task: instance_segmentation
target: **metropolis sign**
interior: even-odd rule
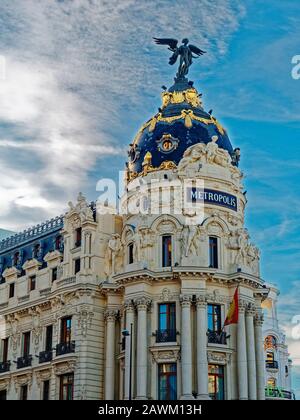
[[[187,201],[192,203],[201,202],[207,203],[228,208],[232,210],[237,211],[237,197],[233,195],[220,191],[213,190],[207,189],[201,189],[194,187],[187,187]]]

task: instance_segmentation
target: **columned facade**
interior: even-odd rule
[[[198,386],[197,391],[198,391],[197,398],[202,400],[203,399],[209,399],[208,392],[208,370],[207,347],[207,306],[206,299],[205,295],[199,295],[197,298],[196,308],[197,312],[197,343],[196,347],[197,351],[197,382]]]
[[[182,295],[181,298],[181,350],[182,388],[181,399],[192,399],[192,345],[191,322],[191,296],[186,295]]]
[[[248,375],[247,354],[246,339],[245,316],[245,304],[242,300],[239,303],[239,316],[237,328],[237,354],[238,380],[238,384],[239,400],[248,400]]]

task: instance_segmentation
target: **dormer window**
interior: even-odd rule
[[[18,266],[20,257],[20,253],[18,252],[16,252],[13,257],[13,264],[14,266]]]
[[[36,244],[35,246],[34,244],[33,254],[33,258],[37,258],[39,257],[40,249],[40,244]]]
[[[55,238],[55,250],[59,250],[60,252],[62,245],[62,237],[63,236],[59,235]]]

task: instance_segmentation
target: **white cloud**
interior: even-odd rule
[[[152,92],[158,93],[159,86],[169,80],[176,70],[167,67],[168,51],[153,44],[151,36],[191,36],[193,42],[206,49],[213,42],[212,54],[207,54],[206,63],[213,63],[217,54],[226,54],[230,37],[237,29],[244,10],[236,0],[201,1],[201,8],[197,0],[189,1],[189,7],[183,7],[181,2],[158,2],[149,7],[149,2],[133,0],[102,2],[81,0],[49,1],[37,2],[33,0],[22,2],[13,0],[0,5],[0,23],[3,31],[0,43],[0,54],[6,58],[6,78],[0,86],[0,126],[0,170],[1,184],[0,225],[16,229],[27,224],[29,220],[24,220],[24,208],[36,208],[29,222],[39,222],[41,217],[55,215],[78,190],[86,188],[90,171],[98,160],[109,155],[127,157],[123,147],[131,141],[130,119],[134,124],[143,123],[144,115],[154,108]]]

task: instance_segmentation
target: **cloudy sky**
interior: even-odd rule
[[[281,287],[281,324],[286,330],[295,367],[294,387],[300,396],[300,341],[291,338],[293,316],[300,313],[300,189],[299,185],[300,165],[300,81],[292,78],[292,57],[300,53],[299,2],[275,0],[258,1],[218,0],[190,0],[184,5],[183,1],[105,0],[0,0],[0,228],[16,231],[64,212],[67,202],[81,190],[91,199],[97,198],[96,181],[103,177],[116,177],[117,171],[123,168],[126,157],[126,149],[140,125],[152,115],[160,104],[161,85],[172,85],[174,69],[167,64],[168,52],[152,43],[152,36],[181,38],[188,36],[193,43],[209,52],[194,65],[190,77],[202,93],[206,110],[213,108],[214,113],[227,129],[234,145],[242,148],[242,168],[246,175],[245,183],[248,194],[247,224],[253,240],[262,250],[262,274],[265,279]]]

